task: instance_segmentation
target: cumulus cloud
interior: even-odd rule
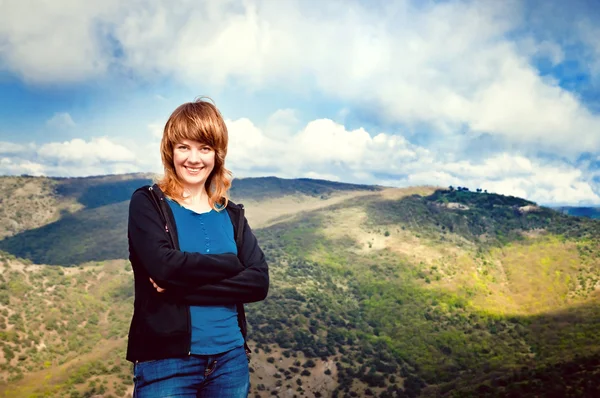
[[[0,160],[0,173],[7,175],[17,175],[26,174],[36,176],[40,176],[45,175],[45,166],[39,163],[32,162],[28,160],[19,158],[2,157]]]
[[[13,155],[24,154],[33,149],[35,149],[35,145],[31,143],[32,144],[20,144],[9,142],[4,141],[4,142],[0,141],[0,155]]]
[[[280,109],[259,126],[246,117],[228,121],[231,137],[229,165],[239,175],[319,176],[346,181],[400,185],[429,184],[478,186],[543,202],[598,202],[600,179],[593,170],[574,161],[584,151],[597,156],[600,145],[600,115],[589,110],[577,94],[568,91],[552,78],[540,76],[533,59],[544,58],[555,66],[567,61],[568,53],[550,36],[538,37],[528,33],[523,2],[478,2],[474,1],[426,2],[330,2],[323,8],[298,0],[267,1],[187,2],[147,1],[144,6],[115,0],[85,5],[69,0],[24,5],[16,1],[5,2],[0,17],[0,67],[32,84],[65,84],[108,76],[124,76],[151,81],[156,78],[218,90],[232,85],[248,91],[274,90],[306,100],[313,96],[339,102],[338,120],[350,119],[358,108],[383,125],[404,126],[387,132],[363,128],[351,128],[324,117],[302,123],[296,110]],[[160,170],[158,147],[163,125],[154,122],[146,127],[153,133],[148,141],[126,144],[106,138],[48,143],[34,148],[35,159],[26,158],[32,147],[0,143],[1,170],[30,170],[37,173],[68,175],[75,173]],[[586,45],[590,67],[598,77],[600,55],[595,24],[580,23],[577,37]],[[487,151],[460,158],[461,148],[475,148],[466,141],[492,143]],[[68,113],[57,114],[47,123],[61,129],[75,124]],[[543,151],[568,160],[547,160],[538,154]],[[429,140],[420,139],[420,131],[426,131]]]
[[[148,130],[150,131],[153,138],[156,139],[160,140],[162,137],[163,133],[164,125],[157,122],[156,123],[152,123],[147,125]]]
[[[33,143],[25,145],[10,143],[4,143],[0,148],[7,148],[10,150],[0,150],[0,174],[12,175],[19,174],[58,176],[78,176],[125,173],[143,171],[146,164],[144,158],[122,145],[116,143],[104,137],[92,139],[88,141],[81,139],[74,139],[70,141],[47,143],[39,146]]]
[[[593,78],[598,82],[600,79],[600,44],[598,40],[600,33],[600,28],[597,23],[593,23],[586,21],[579,24],[578,29],[584,42],[587,46],[586,49],[589,54],[588,55],[589,62],[588,64],[591,70]]]
[[[299,119],[294,109],[279,109],[269,116],[264,131],[267,136],[274,137],[290,136],[299,126]]]
[[[131,150],[113,142],[106,138],[94,138],[89,142],[82,139],[75,139],[60,143],[50,143],[42,145],[37,152],[39,157],[59,163],[77,163],[82,164],[111,163],[130,162],[135,160],[135,155]]]
[[[379,133],[374,134],[362,129],[349,130],[344,126],[327,119],[313,120],[291,136],[270,137],[248,119],[227,120],[230,135],[230,148],[227,163],[237,176],[249,176],[271,174],[287,177],[325,178],[329,180],[392,186],[432,185],[445,187],[451,185],[486,189],[491,192],[522,197],[544,204],[596,204],[600,203],[600,198],[592,181],[593,171],[585,172],[575,166],[563,161],[552,161],[503,152],[478,160],[458,159],[452,154],[445,152],[437,152],[411,143],[400,134]]]
[[[226,166],[233,171],[235,177],[275,175],[288,178],[306,177],[348,182],[394,186],[432,185],[446,187],[450,185],[486,189],[491,192],[522,197],[544,204],[600,204],[599,187],[595,179],[595,157],[589,157],[587,164],[574,165],[561,160],[552,160],[505,152],[495,153],[477,159],[461,159],[451,152],[433,150],[410,142],[399,130],[393,133],[369,131],[363,128],[350,129],[329,119],[315,119],[298,128],[286,126],[282,120],[288,120],[293,126],[297,126],[297,119],[279,116],[295,114],[289,111],[275,113],[275,117],[267,120],[277,119],[290,134],[272,135],[266,133],[266,126],[273,126],[270,122],[260,127],[247,118],[226,121],[231,136]],[[158,137],[139,143],[122,140],[117,143],[111,139],[103,137],[89,140],[75,139],[70,141],[48,143],[40,146],[15,144],[3,145],[7,149],[0,157],[0,173],[64,176],[74,176],[137,172],[162,172]]]
[[[9,0],[3,2],[0,17],[0,68],[13,72],[28,82],[36,84],[44,84],[60,82],[76,82],[104,74],[112,62],[113,50],[109,44],[110,38],[107,23],[114,19],[118,4],[115,0],[93,3],[84,3],[72,0],[61,0],[54,2],[39,1],[27,2]]]
[[[69,81],[86,79],[102,74],[123,72],[147,79],[167,76],[187,83],[195,82],[216,88],[234,82],[252,90],[275,88],[304,95],[310,90],[357,107],[369,107],[384,120],[406,124],[426,124],[433,132],[477,135],[489,134],[533,148],[567,152],[572,156],[600,144],[600,117],[588,110],[579,98],[548,79],[542,78],[531,64],[531,56],[546,56],[555,63],[563,62],[564,54],[559,45],[546,38],[541,40],[524,32],[523,2],[435,2],[424,5],[419,2],[399,1],[372,6],[362,2],[334,2],[325,7],[314,7],[300,0],[277,1],[181,2],[175,6],[170,2],[154,0],[141,7],[137,3],[107,2],[84,6],[70,0],[42,3],[28,11],[28,24],[19,23],[23,5],[15,0],[7,3],[0,18],[0,39],[6,44],[0,53],[5,68],[32,81]],[[523,37],[515,43],[517,33]]]
[[[46,121],[46,126],[59,129],[74,127],[75,123],[69,113],[65,112],[60,113],[55,113],[51,118]]]

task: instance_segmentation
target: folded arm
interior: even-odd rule
[[[129,213],[128,232],[130,251],[138,259],[148,276],[154,280],[158,286],[168,289],[178,289],[213,284],[226,278],[234,276],[245,270],[238,257],[232,253],[207,255],[199,253],[183,252],[172,248],[163,222],[148,193],[139,191],[133,194],[130,204]]]
[[[260,248],[254,235],[246,220],[244,220],[243,241],[238,256],[246,268],[234,276],[223,279],[217,282],[191,288],[178,289],[174,291],[167,290],[164,294],[168,294],[176,300],[189,305],[222,305],[254,302],[264,300],[268,294],[269,286],[269,275],[268,266],[264,254]]]

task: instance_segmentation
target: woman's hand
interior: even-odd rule
[[[157,292],[161,293],[165,291],[166,290],[160,287],[154,282],[152,278],[149,278],[150,282],[154,285],[153,286],[157,291]]]

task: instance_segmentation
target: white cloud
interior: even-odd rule
[[[91,165],[101,163],[113,163],[134,162],[135,156],[131,150],[113,142],[106,138],[94,138],[90,141],[86,141],[82,139],[75,139],[60,143],[48,143],[43,145],[38,149],[37,153],[40,158],[59,163],[74,163],[87,165]]]
[[[243,90],[276,90],[309,101],[314,95],[340,101],[339,120],[345,120],[358,110],[391,125],[404,125],[411,135],[350,129],[327,118],[329,110],[323,110],[319,119],[301,124],[295,110],[279,109],[260,127],[247,118],[228,121],[231,136],[230,167],[239,175],[319,176],[346,181],[399,185],[426,184],[483,186],[541,201],[598,201],[590,171],[563,163],[551,163],[534,155],[540,150],[573,159],[581,152],[600,148],[600,116],[590,111],[578,96],[567,91],[551,79],[540,77],[531,59],[542,56],[557,65],[565,60],[564,50],[549,38],[521,37],[525,22],[520,2],[381,2],[375,6],[362,2],[329,2],[322,8],[297,0],[275,1],[178,2],[151,0],[143,5],[115,1],[82,5],[74,0],[38,1],[32,7],[13,0],[4,2],[0,16],[0,67],[33,84],[79,82],[119,73],[141,79],[166,78],[216,91],[232,83]],[[152,122],[148,140],[131,143],[109,139],[75,140],[32,148],[0,142],[3,170],[26,170],[63,175],[139,170],[160,171],[158,140],[162,134],[162,124]],[[496,153],[456,160],[466,139],[489,135],[499,144]],[[594,70],[600,72],[600,56],[595,25],[581,24],[580,35],[588,44]],[[75,125],[69,113],[56,114],[47,124],[62,128]],[[415,132],[421,128],[432,138],[429,144],[414,145]],[[30,164],[24,160],[32,151],[36,153]],[[519,153],[505,153],[510,148],[518,148]],[[156,102],[165,98],[156,93]]]
[[[529,53],[519,54],[519,48],[505,37],[518,26],[511,20],[520,21],[510,7],[497,7],[490,3],[445,3],[434,6],[414,8],[403,1],[384,10],[388,15],[378,14],[355,3],[338,8],[334,5],[326,12],[319,10],[308,11],[296,2],[277,3],[248,2],[239,7],[201,7],[188,11],[204,20],[203,24],[185,24],[176,40],[171,26],[181,22],[158,4],[154,13],[135,15],[135,23],[120,27],[119,34],[129,51],[125,61],[133,70],[161,71],[191,80],[224,84],[232,77],[256,88],[285,82],[287,87],[302,93],[308,81],[328,95],[361,104],[371,102],[386,118],[407,123],[429,123],[435,126],[466,126],[474,134],[489,133],[537,147],[575,152],[600,145],[600,118],[590,113],[575,96],[539,76],[529,62]],[[538,52],[549,54],[556,63],[563,58],[555,43],[547,41],[536,43],[531,39]],[[169,51],[157,54],[154,48],[168,38],[177,44]],[[149,35],[141,31],[150,25],[157,25]]]
[[[163,135],[163,131],[164,127],[163,124],[157,123],[152,123],[147,125],[148,130],[151,132],[153,138],[159,139],[160,140],[161,139]]]
[[[9,2],[0,17],[0,41],[7,43],[0,52],[5,67],[29,80],[46,82],[84,80],[105,73],[127,72],[147,79],[168,76],[186,83],[200,83],[216,89],[233,82],[249,89],[275,88],[290,91],[302,96],[316,91],[358,108],[368,106],[386,120],[408,124],[426,124],[446,138],[449,132],[465,129],[472,135],[489,134],[536,149],[565,152],[570,155],[600,146],[600,117],[587,110],[578,97],[539,75],[530,62],[533,55],[546,56],[556,63],[563,61],[564,54],[557,44],[547,39],[540,41],[528,36],[516,43],[512,37],[525,25],[521,2],[446,2],[423,4],[407,0],[373,6],[358,2],[333,2],[324,7],[313,7],[302,1],[284,1],[172,2],[153,0],[146,4],[109,2],[85,6],[71,0],[62,0],[29,8],[27,25],[22,23],[23,5],[16,1]]]
[[[328,119],[320,119],[311,122],[298,134],[294,137],[293,142],[296,149],[295,154],[289,154],[299,156],[313,163],[329,162],[351,164],[359,164],[365,152],[365,148],[372,140],[368,133],[362,128],[351,131],[347,131],[343,125],[340,125]]]
[[[292,109],[279,109],[269,116],[264,130],[266,135],[270,137],[276,137],[289,136],[293,134],[299,126],[299,120],[296,111]]]
[[[133,152],[126,146],[114,142],[110,139],[105,137],[93,138],[88,141],[81,139],[74,139],[70,141],[46,143],[40,146],[33,143],[23,145],[7,142],[0,143],[0,175],[14,175],[22,174],[56,176],[81,176],[125,173],[143,171],[156,171],[156,159],[146,153],[151,146],[152,152],[158,152],[158,146],[155,142],[150,145],[136,145]],[[3,148],[9,148],[3,152]]]
[[[4,142],[0,141],[0,155],[9,155],[26,154],[27,152],[35,149],[35,145],[31,143],[29,144],[18,144],[10,142]]]
[[[230,149],[227,160],[228,167],[238,176],[275,175],[283,177],[298,177],[305,176],[339,181],[394,186],[432,185],[439,186],[467,186],[472,189],[481,188],[493,192],[526,198],[542,204],[587,203],[600,204],[600,196],[594,190],[594,185],[591,181],[592,172],[586,173],[574,166],[567,163],[507,153],[494,154],[480,161],[466,160],[456,160],[452,154],[432,151],[410,143],[400,135],[381,133],[374,135],[363,129],[348,130],[342,125],[326,119],[312,121],[292,136],[268,137],[247,118],[234,121],[227,121],[230,134]]]
[[[65,112],[60,113],[55,113],[52,118],[46,121],[46,125],[53,128],[62,129],[73,127],[76,125],[69,113]]]
[[[82,176],[125,173],[149,170],[147,156],[142,150],[147,149],[142,145],[137,147],[142,151],[140,156],[121,145],[116,144],[107,138],[94,138],[89,141],[74,139],[70,141],[49,143],[38,146],[34,144],[23,145],[8,143],[10,147],[17,149],[27,149],[3,153],[0,159],[0,175],[13,175],[26,174],[39,176],[43,175],[52,176]]]
[[[582,38],[585,44],[589,61],[587,63],[591,70],[592,75],[596,80],[600,80],[600,43],[598,39],[600,32],[597,22],[584,21],[579,23],[577,27],[578,33]]]
[[[439,181],[446,181],[445,185],[466,186],[472,189],[481,188],[489,191],[526,198],[542,204],[555,203],[600,203],[600,197],[595,191],[582,171],[574,166],[560,162],[550,162],[539,159],[530,159],[522,156],[505,153],[501,153],[477,163],[468,161],[454,162],[437,162],[432,165],[433,169],[410,175],[408,179],[409,185],[424,184],[440,184]]]
[[[0,17],[0,69],[6,69],[19,75],[27,82],[36,83],[75,82],[101,75],[106,72],[111,60],[111,50],[108,46],[106,35],[109,21],[114,20],[117,2],[113,0],[85,3],[74,0],[44,1],[23,2],[16,0],[3,1]]]
[[[230,137],[227,165],[237,177],[274,175],[289,178],[306,177],[348,182],[394,186],[434,185],[445,187],[450,185],[486,189],[491,192],[518,196],[544,204],[600,204],[597,188],[593,181],[594,169],[529,156],[506,153],[491,154],[479,160],[459,159],[452,153],[428,149],[410,142],[400,134],[374,133],[361,128],[351,129],[327,119],[313,120],[289,135],[269,136],[249,119],[227,120]],[[14,151],[0,157],[0,173],[66,176],[94,175],[133,172],[162,172],[158,136],[140,143],[125,139],[116,143],[108,138],[82,139],[44,144],[24,152]],[[6,147],[22,148],[18,145],[9,143]],[[296,124],[295,119],[289,118],[290,123]]]
[[[4,158],[0,158],[0,174],[5,175],[17,175],[26,174],[36,176],[40,176],[45,175],[45,166],[41,164],[22,159],[17,158],[15,159],[7,157],[2,157]]]
[[[312,171],[304,174],[302,177],[306,178],[317,179],[332,181],[340,181],[340,179],[337,175],[322,173],[312,172]]]
[[[533,59],[545,59],[550,61],[552,65],[557,65],[563,62],[566,56],[561,46],[554,42],[547,40],[543,40],[539,41],[530,36],[528,36],[516,42],[518,48],[518,52],[522,54],[527,55]]]

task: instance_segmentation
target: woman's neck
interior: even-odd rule
[[[203,185],[199,187],[184,187],[183,192],[183,198],[186,203],[193,204],[209,204],[208,195],[204,186]]]
[[[182,206],[198,213],[203,213],[208,212],[213,208],[210,204],[208,196],[206,191],[204,188],[195,190],[190,190],[184,187],[183,200],[180,204]]]

